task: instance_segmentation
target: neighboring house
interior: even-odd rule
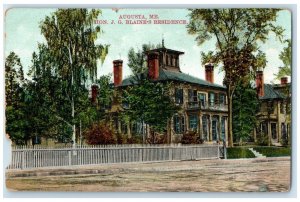
[[[214,66],[211,64],[205,64],[205,76],[206,80],[201,79],[182,72],[180,68],[179,56],[185,54],[179,51],[168,49],[164,47],[152,50],[147,52],[148,68],[148,72],[143,76],[146,76],[155,82],[167,82],[172,81],[173,83],[171,90],[176,105],[181,106],[181,110],[176,113],[169,122],[167,129],[167,143],[180,142],[182,135],[188,131],[196,131],[200,138],[205,141],[216,142],[223,139],[227,134],[227,116],[228,111],[226,93],[226,87],[214,83]],[[135,133],[141,133],[149,135],[149,130],[146,125],[139,123],[122,123],[118,117],[118,113],[128,106],[120,105],[120,101],[114,103],[110,112],[114,114],[114,127],[120,134],[125,134],[129,137]],[[113,60],[114,76],[114,84],[116,91],[121,91],[128,86],[138,84],[134,76],[122,80],[122,76],[123,60]]]
[[[264,80],[263,71],[256,71],[256,88],[260,104],[259,112],[257,114],[257,118],[259,122],[258,128],[254,132],[254,140],[258,140],[257,139],[259,135],[267,135],[269,143],[275,145],[279,145],[284,140],[289,140],[291,132],[290,130],[291,126],[291,84],[287,82],[287,77],[283,77],[280,84],[264,84]]]

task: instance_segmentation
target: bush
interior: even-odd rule
[[[202,144],[204,142],[202,138],[201,140],[198,135],[195,131],[189,131],[185,133],[184,133],[182,137],[181,142],[183,144]]]
[[[259,134],[258,134],[256,143],[258,144],[256,145],[264,146],[268,146],[268,140],[269,142],[268,135],[267,134],[261,133]]]
[[[117,140],[116,135],[115,135],[113,130],[104,122],[100,122],[93,124],[91,128],[87,129],[84,133],[85,138],[87,143],[92,145],[105,144],[116,144],[117,142]]]
[[[254,147],[254,151],[255,150],[260,153],[268,157],[275,157],[286,156],[290,156],[291,154],[291,148],[289,147],[277,147],[271,146],[269,147]]]
[[[232,148],[227,148],[227,157],[228,159],[245,158],[255,158],[255,155],[246,147],[230,147]]]
[[[117,132],[116,135],[117,140],[117,144],[122,144],[126,143],[126,138],[127,140],[126,136],[121,134]]]
[[[142,136],[134,135],[132,137],[127,139],[127,144],[141,144],[142,142]]]

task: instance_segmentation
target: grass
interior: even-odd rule
[[[254,151],[255,150],[260,153],[264,155],[264,156],[271,157],[289,156],[291,155],[291,148],[289,147],[270,147],[256,146],[258,147],[254,147]]]
[[[249,147],[233,147],[231,148],[227,148],[227,157],[228,159],[245,158],[255,158],[255,155],[247,148]]]

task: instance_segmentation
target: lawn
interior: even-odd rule
[[[291,148],[289,147],[270,147],[256,146],[258,147],[254,147],[254,151],[255,150],[260,153],[264,155],[264,156],[271,157],[288,156],[292,155],[291,154]]]
[[[249,147],[233,147],[231,148],[227,148],[227,157],[228,159],[245,158],[255,158],[255,155],[247,148]]]

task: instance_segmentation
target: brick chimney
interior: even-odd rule
[[[114,82],[114,86],[118,86],[122,84],[122,68],[123,60],[114,60],[113,63],[113,68]]]
[[[209,83],[214,83],[214,67],[212,63],[206,63],[205,66],[205,77],[206,81],[211,82]]]
[[[286,77],[281,77],[281,85],[286,85],[288,82],[288,78]]]
[[[260,97],[264,96],[264,82],[263,71],[256,71],[256,87],[257,95]]]
[[[159,75],[159,54],[157,53],[151,52],[153,53],[149,53],[147,57],[148,57],[148,75],[150,79],[154,79],[154,80],[158,79]]]

